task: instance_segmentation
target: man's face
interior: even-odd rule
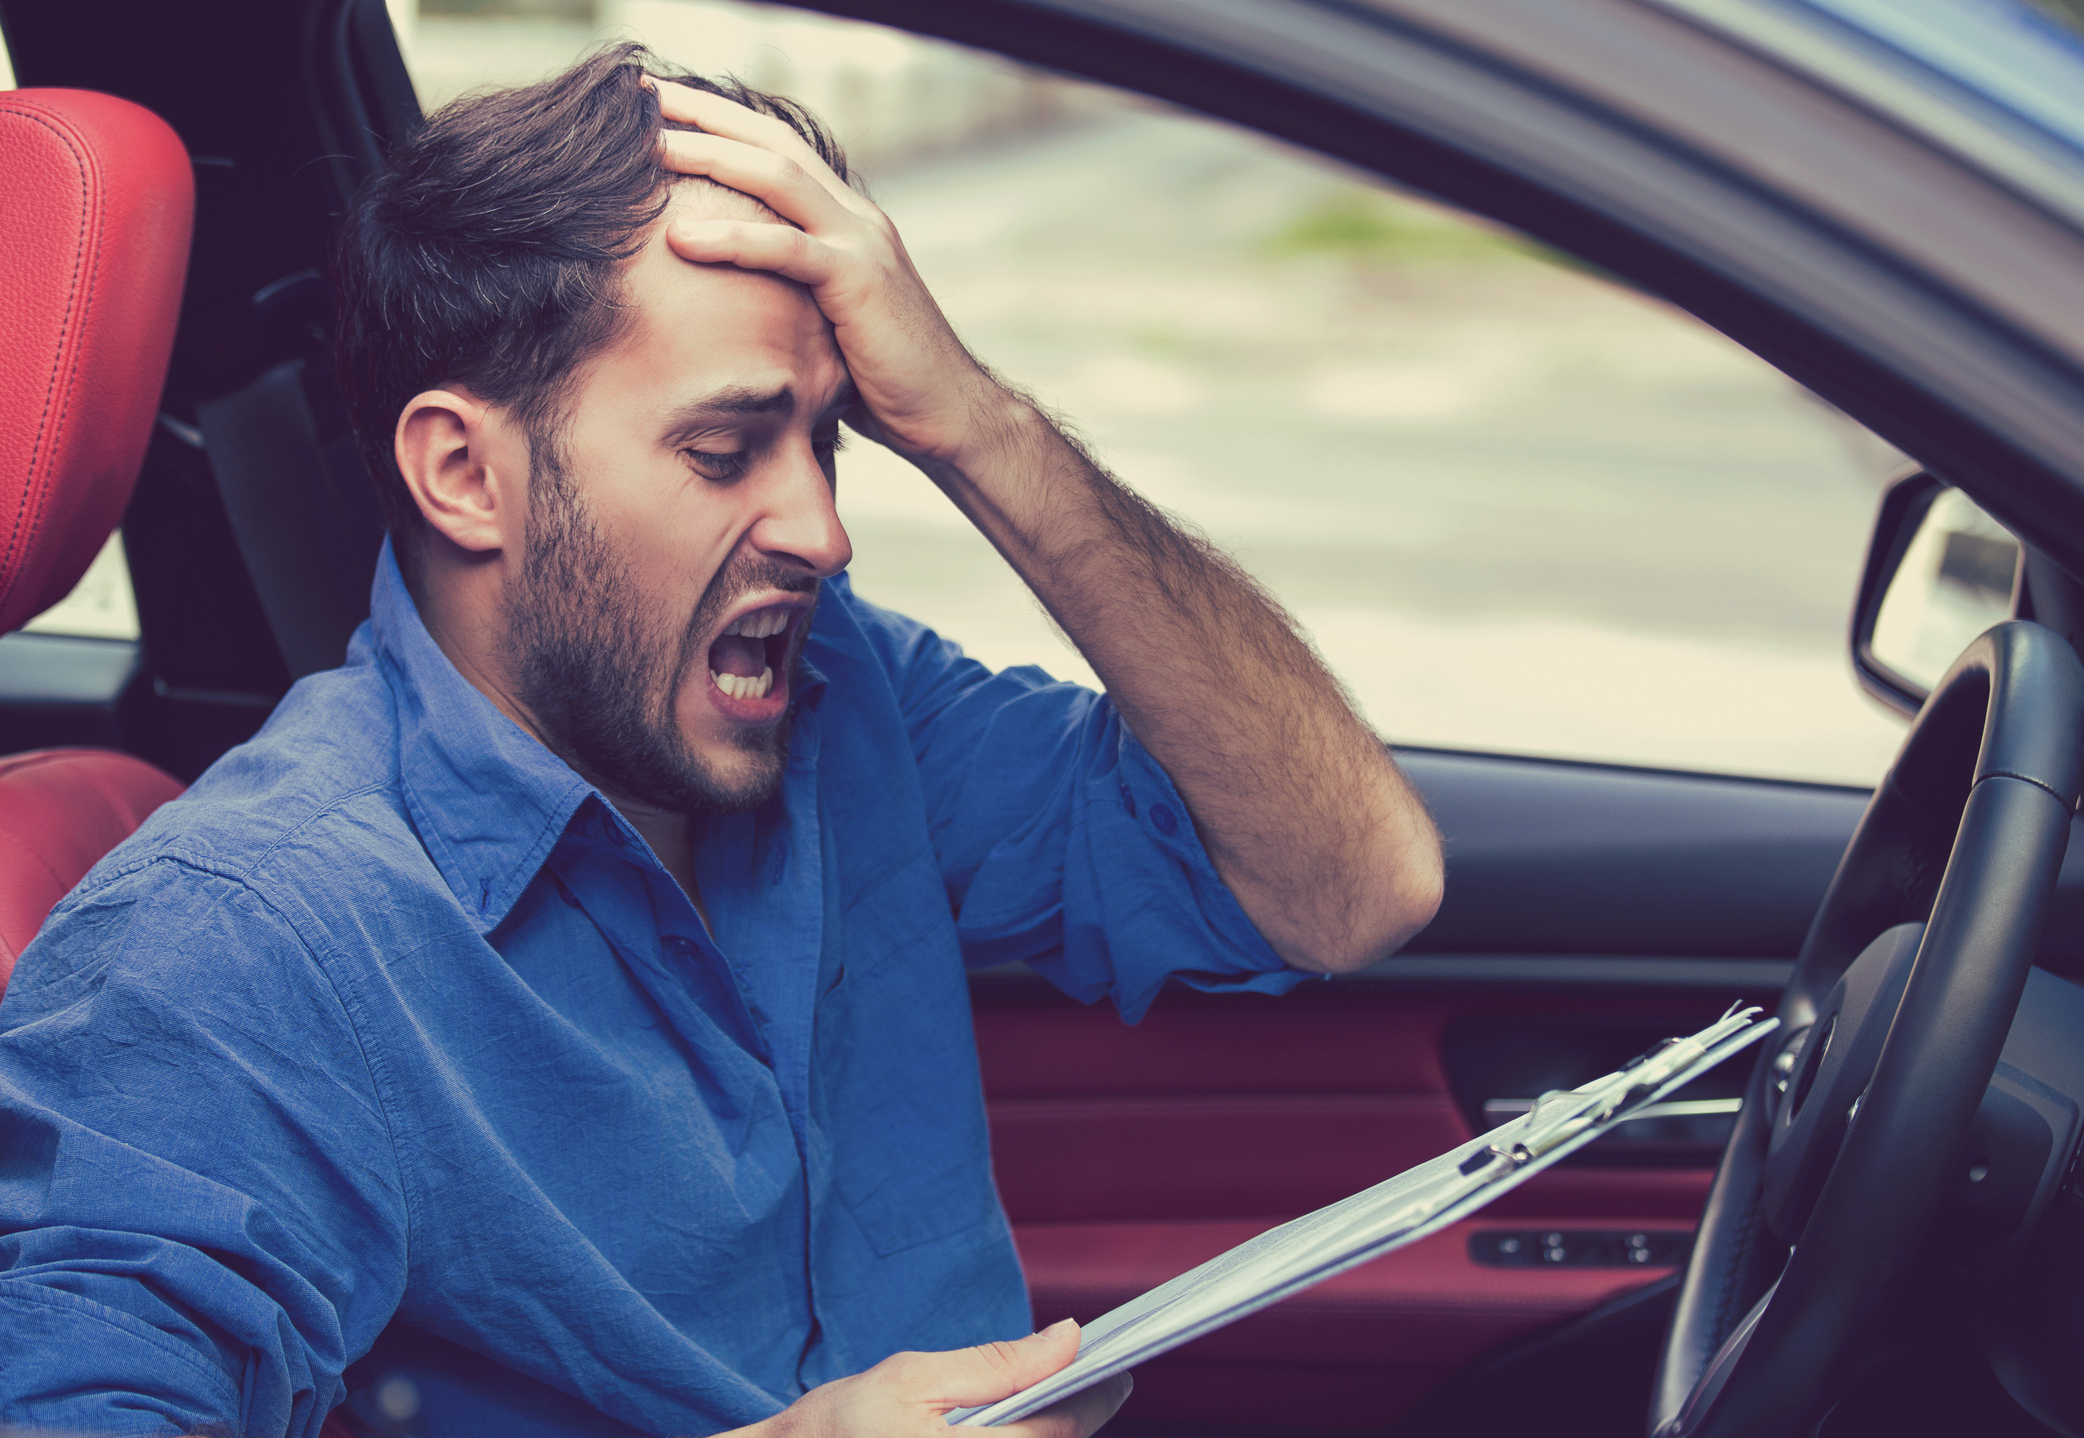
[[[520,695],[552,745],[616,796],[689,812],[733,811],[762,803],[780,782],[799,659],[820,580],[845,568],[852,551],[833,507],[833,444],[852,389],[828,325],[805,290],[772,276],[681,262],[655,232],[628,266],[624,301],[635,308],[628,334],[585,366],[557,436],[534,436],[526,560],[512,605],[509,643]],[[677,188],[670,213],[748,218],[753,204],[707,186]]]

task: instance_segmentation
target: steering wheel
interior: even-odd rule
[[[2084,665],[2062,637],[2031,622],[2007,621],[1974,640],[1928,698],[1864,814],[1824,898],[1778,1009],[1782,1027],[1759,1058],[1711,1190],[1662,1354],[1649,1418],[1652,1438],[1780,1438],[1814,1431],[1880,1323],[1893,1286],[1920,1250],[2011,1027],[2066,846],[2084,746]]]

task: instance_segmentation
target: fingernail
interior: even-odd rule
[[[1040,1331],[1036,1336],[1048,1336],[1075,1326],[1075,1320],[1071,1318],[1065,1318]]]

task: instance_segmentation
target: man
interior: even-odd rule
[[[1111,481],[1032,404],[970,358],[816,124],[787,103],[730,86],[646,79],[647,55],[624,45],[542,85],[463,101],[435,117],[361,201],[340,239],[341,368],[391,531],[346,668],[303,681],[266,727],[94,871],[21,959],[0,1023],[0,1423],[90,1431],[314,1434],[346,1387],[364,1427],[410,1422],[426,1432],[913,1434],[1055,1371],[1076,1352],[1072,1327],[1030,1337],[1019,1269],[991,1182],[962,965],[1024,959],[1071,993],[1139,1017],[1169,973],[1202,987],[1276,990],[1386,955],[1431,918],[1441,889],[1440,848],[1419,803],[1287,620],[1235,568]],[[832,490],[840,421],[911,459],[1004,553],[1108,684],[1105,698],[1021,669],[994,676],[924,629],[852,596]],[[1084,1438],[1127,1391],[1114,1383],[1015,1428],[1026,1438]]]

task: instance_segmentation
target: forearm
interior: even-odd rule
[[[1323,971],[1355,969],[1392,951],[1431,919],[1440,898],[1439,842],[1423,805],[1290,620],[1234,563],[1114,481],[1032,407],[1010,395],[988,409],[974,441],[926,471],[1011,563],[1094,667],[1130,728],[1163,765],[1186,801],[1216,869],[1276,952],[1294,967]]]
[[[926,290],[889,221],[779,123],[678,86],[658,86],[662,111],[703,131],[663,137],[668,165],[745,191],[791,222],[789,227],[725,219],[675,222],[668,241],[688,261],[763,269],[807,286],[832,326],[859,398],[848,421],[917,461],[1013,565],[1093,664],[1125,719],[1179,786],[1217,870],[1284,961],[1311,970],[1354,969],[1390,951],[1429,921],[1440,897],[1440,847],[1422,805],[1287,618],[1229,562],[1113,482],[1028,404],[974,362]]]

